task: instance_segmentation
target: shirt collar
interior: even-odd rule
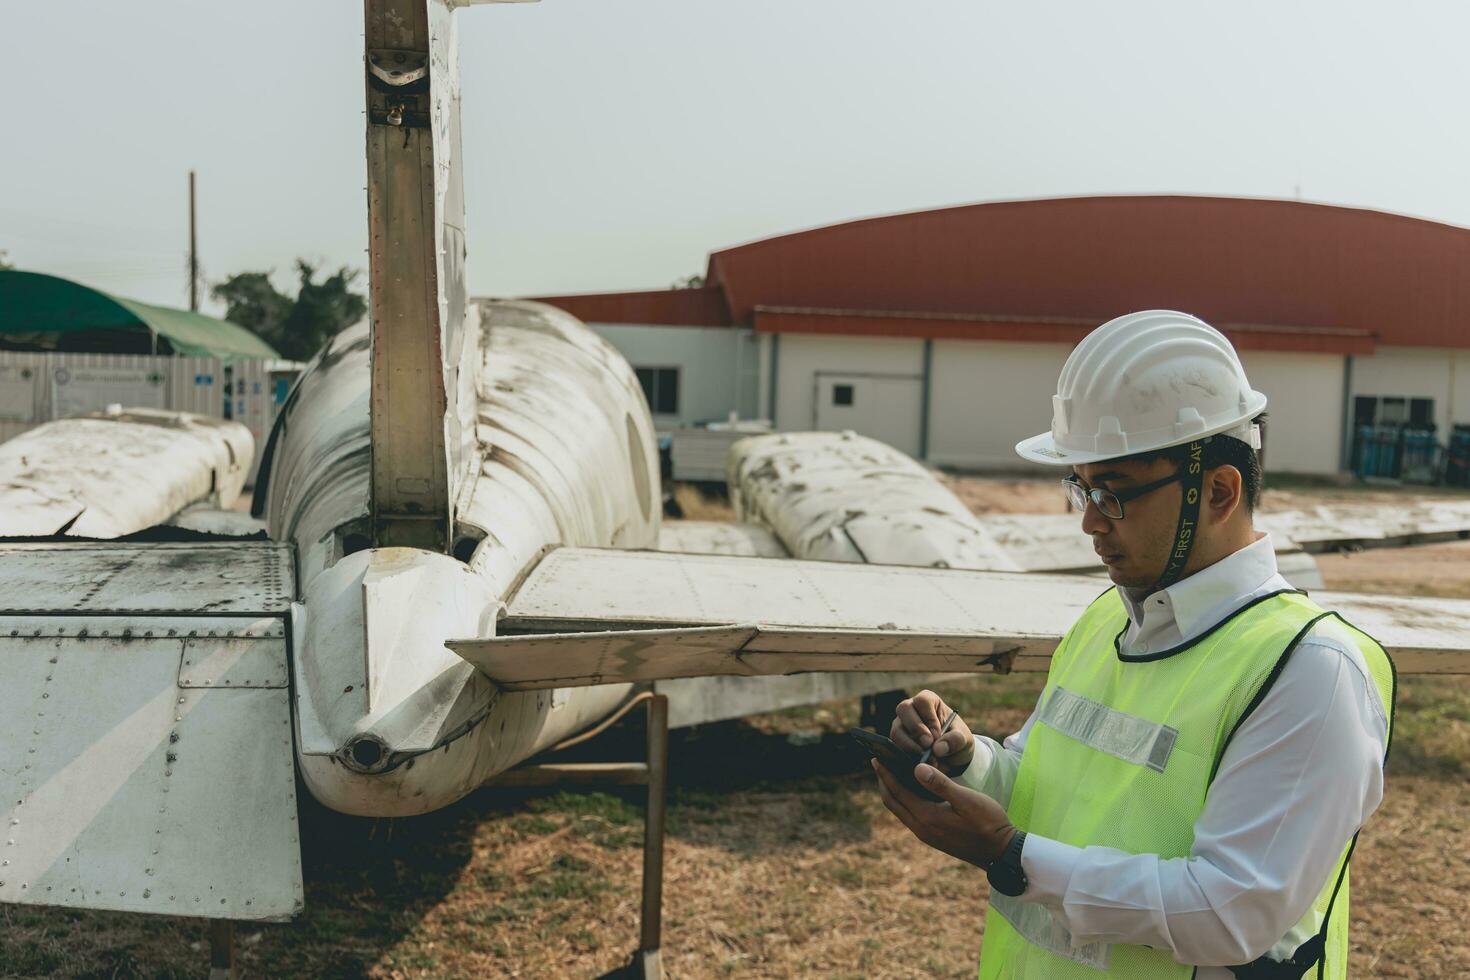
[[[1159,592],[1150,594],[1141,589],[1118,589],[1130,619],[1136,625],[1149,627],[1149,632],[1155,632],[1161,620],[1171,620],[1183,642],[1189,642],[1234,611],[1278,573],[1275,550],[1269,534],[1261,533],[1254,542]]]

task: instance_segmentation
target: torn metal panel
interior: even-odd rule
[[[118,613],[148,614],[169,612],[218,615],[286,615],[296,594],[290,545],[267,542],[232,542],[216,544],[132,544],[46,543],[0,544],[0,613],[53,612],[72,615]]]
[[[0,536],[68,536],[112,539],[158,525],[192,504],[207,500],[226,508],[238,497],[253,456],[253,443],[248,430],[237,423],[187,413],[135,410],[48,422],[0,444]]]
[[[131,617],[125,621],[71,617],[0,617],[0,902],[118,910],[245,920],[282,920],[300,911],[303,900],[288,691],[282,686],[221,686],[239,665],[283,679],[287,645],[277,618],[268,626],[253,618],[192,620],[169,617]],[[183,661],[209,664],[210,686],[180,686]],[[187,639],[179,634],[205,624],[225,637]]]
[[[741,522],[677,520],[664,522],[659,532],[658,550],[666,552],[739,555],[754,557],[785,558],[790,555],[769,528]]]

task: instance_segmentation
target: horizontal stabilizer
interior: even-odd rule
[[[812,672],[865,672],[970,673],[984,668],[1045,670],[1054,641],[1000,641],[979,636],[906,632],[784,628],[739,625],[726,627],[511,636],[479,641],[456,641],[449,645],[507,690],[527,690],[711,676],[773,676]]]
[[[845,671],[951,672],[1045,670],[1061,635],[1102,590],[1098,582],[1085,578],[719,556],[563,548],[550,553],[532,572],[512,600],[494,638],[451,641],[449,646],[504,688],[520,690],[717,675],[753,676]],[[1315,598],[1385,643],[1404,673],[1470,673],[1470,601],[1323,593]]]

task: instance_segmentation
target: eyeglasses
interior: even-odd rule
[[[1181,470],[1170,476],[1139,487],[1117,491],[1111,491],[1096,487],[1086,488],[1076,476],[1070,476],[1060,481],[1072,507],[1079,512],[1084,511],[1089,501],[1096,505],[1101,515],[1113,521],[1124,518],[1124,504],[1184,478],[1185,472]]]

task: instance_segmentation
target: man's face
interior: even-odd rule
[[[1182,489],[1179,483],[1171,483],[1123,504],[1124,519],[1115,520],[1105,517],[1090,500],[1082,516],[1082,530],[1091,536],[1094,548],[1105,565],[1114,584],[1127,588],[1142,588],[1154,584],[1162,574],[1172,547],[1180,510]],[[1156,459],[1148,462],[1113,461],[1075,466],[1072,472],[1085,488],[1095,487],[1120,493],[1171,476],[1179,465],[1167,459]]]

